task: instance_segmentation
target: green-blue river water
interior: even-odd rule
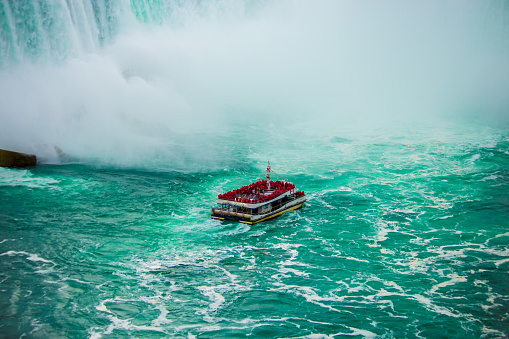
[[[509,336],[509,6],[508,0],[430,0],[424,1],[376,0],[0,0],[0,148],[37,155],[38,166],[27,168],[0,168],[0,338],[382,338],[504,338]],[[308,198],[303,208],[255,225],[210,219],[218,195],[254,182],[263,175],[269,160],[274,173],[294,183]]]
[[[164,170],[164,162],[150,168],[128,168],[98,163],[45,164],[31,169],[0,169],[0,310],[0,331],[3,337],[161,338],[165,337],[212,338],[260,337],[273,338],[383,337],[390,338],[453,338],[502,337],[508,334],[509,280],[509,135],[506,128],[483,127],[464,125],[437,128],[408,128],[313,134],[252,127],[250,133],[236,136],[237,142],[222,150],[225,161],[211,168],[186,171]],[[306,192],[308,199],[305,208],[253,226],[210,219],[210,208],[219,194],[255,180],[264,170],[269,158],[274,171]],[[257,146],[253,136],[265,131],[268,142]]]

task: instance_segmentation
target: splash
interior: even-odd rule
[[[400,119],[418,119],[459,112],[507,115],[509,104],[506,94],[509,88],[508,6],[506,2],[459,1],[414,3],[391,1],[386,3],[345,1],[186,1],[151,2],[147,1],[18,1],[0,0],[0,147],[36,154],[46,162],[60,161],[52,145],[79,159],[94,159],[129,164],[156,159],[180,161],[183,157],[214,161],[225,155],[212,146],[229,136],[232,129],[272,121],[287,128],[295,121],[315,129],[336,128],[347,123],[378,123]]]

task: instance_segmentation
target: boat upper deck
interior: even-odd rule
[[[260,181],[254,182],[249,185],[218,195],[218,199],[223,200],[247,203],[257,203],[269,201],[284,193],[289,192],[294,193],[295,185],[291,183],[282,181],[268,181],[262,180]]]
[[[254,182],[246,186],[218,195],[218,203],[222,204],[238,206],[243,206],[249,208],[256,208],[291,195],[295,195],[297,197],[304,196],[304,191],[299,191],[295,192],[295,186],[293,183],[286,181],[271,181],[270,179],[271,167],[270,169],[270,162],[267,168],[267,179]]]
[[[234,206],[239,206],[248,208],[253,209],[260,207],[294,194],[294,193],[289,191],[273,196],[275,191],[269,191],[265,194],[265,198],[266,197],[274,196],[270,199],[262,199],[264,200],[259,199],[258,195],[248,194],[240,194],[233,200],[228,200],[219,198],[218,201],[219,204],[222,204]]]

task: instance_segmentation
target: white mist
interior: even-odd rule
[[[195,142],[202,147],[204,142],[201,136],[224,132],[227,126],[271,122],[287,127],[293,123],[307,124],[312,128],[335,129],[347,123],[378,124],[394,120],[431,119],[458,113],[507,114],[509,106],[509,55],[507,41],[507,6],[504,2],[456,1],[409,2],[405,1],[268,1],[251,13],[247,9],[249,2],[214,1],[208,4],[178,7],[168,18],[153,18],[151,23],[138,22],[126,3],[117,10],[118,32],[101,42],[92,36],[98,29],[88,16],[74,16],[73,34],[56,36],[56,41],[70,39],[68,55],[47,51],[37,58],[18,58],[17,62],[6,64],[0,71],[0,147],[35,153],[44,161],[58,161],[52,146],[57,145],[65,153],[79,159],[97,159],[114,163],[131,164],[161,156],[176,162],[181,154],[169,151]],[[198,152],[199,159],[211,152]]]

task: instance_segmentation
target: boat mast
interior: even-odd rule
[[[271,172],[270,161],[268,161],[267,174],[266,180],[267,182],[268,190],[270,190],[271,189],[270,184],[271,177],[270,172]]]

